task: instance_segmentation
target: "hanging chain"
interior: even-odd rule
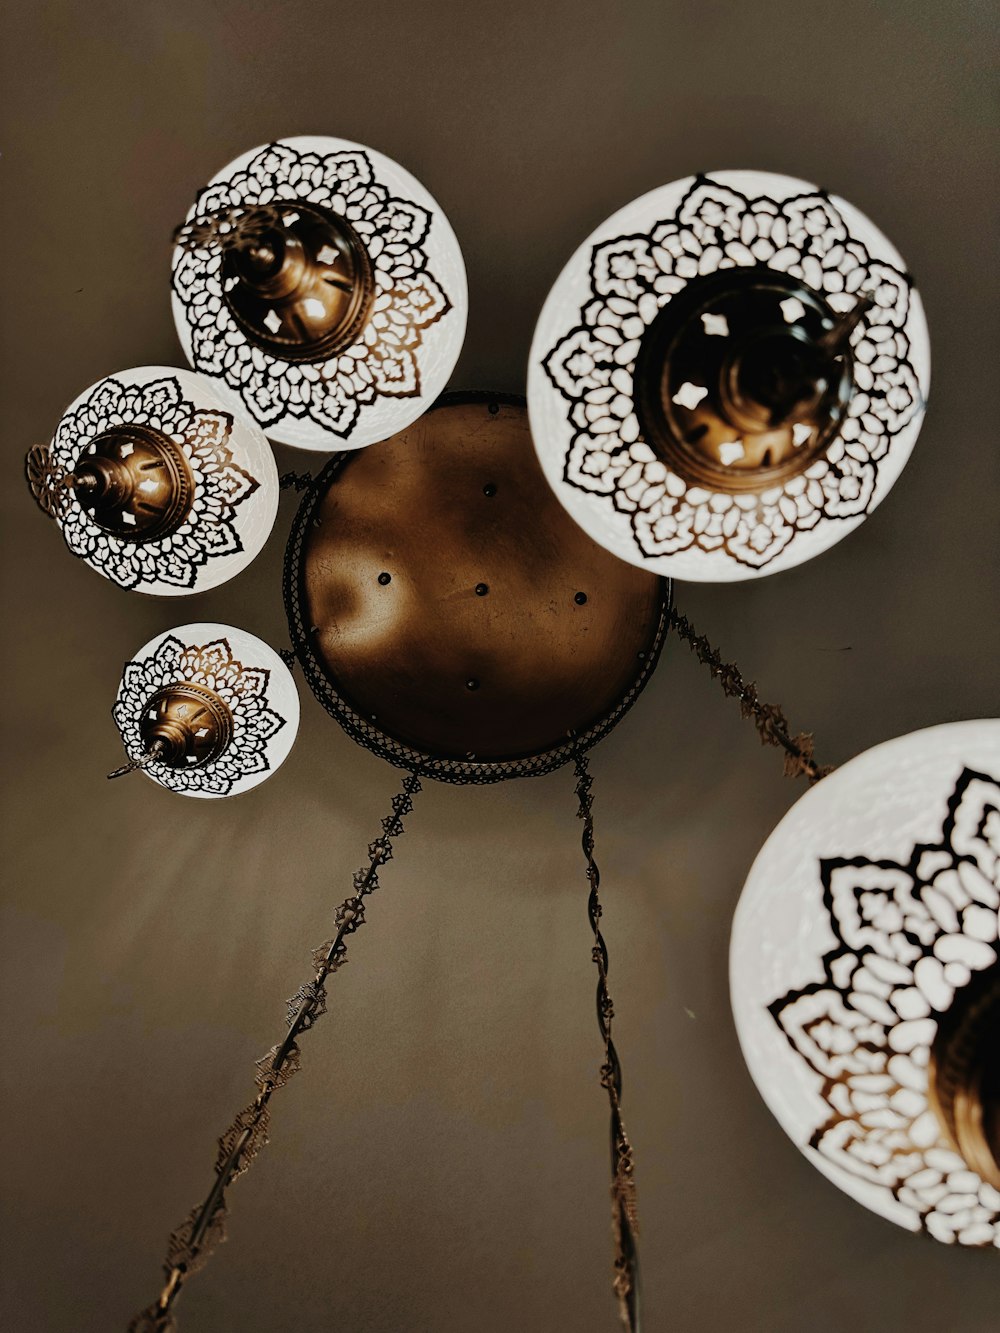
[[[760,701],[755,683],[746,683],[736,664],[724,662],[719,651],[703,636],[699,635],[686,617],[672,608],[669,621],[680,638],[686,642],[701,663],[708,667],[712,676],[718,678],[725,694],[739,698],[741,717],[753,719],[762,743],[777,746],[785,750],[784,773],[790,777],[806,776],[812,785],[833,771],[833,766],[819,766],[813,759],[814,741],[811,733],[801,732],[793,736],[781,707]]]
[[[166,748],[162,739],[157,739],[150,749],[137,758],[130,759],[128,763],[107,774],[107,779],[112,780],[146,768],[160,757]]]
[[[311,486],[313,482],[312,474],[308,472],[300,473],[290,471],[282,474],[279,479],[279,485],[281,489],[293,489],[298,492]]]
[[[601,1035],[605,1045],[605,1061],[600,1070],[601,1083],[608,1093],[611,1111],[612,1226],[615,1251],[613,1288],[616,1294],[622,1327],[632,1333],[638,1333],[640,1322],[639,1267],[637,1246],[638,1224],[633,1152],[624,1125],[621,1112],[621,1068],[612,1037],[613,1006],[608,990],[608,951],[599,926],[602,913],[599,897],[600,874],[594,856],[594,831],[591,790],[593,782],[586,755],[578,752],[575,760],[576,792],[579,802],[578,817],[584,821],[582,845],[587,862],[587,877],[590,887],[588,914],[595,942],[591,955],[598,969],[597,1016]]]
[[[411,773],[404,780],[401,792],[392,799],[392,814],[382,820],[382,835],[368,846],[368,865],[358,870],[353,877],[354,893],[335,911],[335,934],[312,952],[314,974],[287,1002],[288,1031],[283,1039],[256,1062],[258,1095],[237,1117],[218,1141],[214,1183],[204,1203],[196,1206],[170,1237],[164,1267],[166,1281],[157,1300],[134,1317],[128,1325],[129,1333],[172,1333],[177,1327],[172,1307],[187,1277],[202,1268],[217,1246],[226,1239],[226,1190],[230,1184],[247,1170],[268,1139],[270,1097],[301,1067],[298,1040],[326,1011],[326,984],[328,977],[348,962],[346,937],[356,931],[365,921],[364,899],[379,886],[378,869],[392,858],[392,840],[404,834],[403,819],[412,809],[412,797],[422,789],[419,778]]]

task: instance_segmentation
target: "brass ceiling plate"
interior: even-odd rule
[[[603,736],[631,704],[652,671],[662,643],[670,601],[670,584],[605,552],[570,519],[544,480],[531,440],[523,399],[453,394],[412,426],[385,442],[334,459],[312,486],[297,516],[286,559],[286,599],[295,649],[314,693],[355,738],[393,762],[454,782],[482,782],[553,769]]]

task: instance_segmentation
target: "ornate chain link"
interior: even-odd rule
[[[672,607],[669,616],[671,626],[697,657],[719,681],[725,694],[739,698],[741,717],[753,719],[762,743],[780,747],[785,750],[784,774],[793,778],[804,774],[812,785],[833,771],[833,766],[819,766],[813,759],[814,741],[811,733],[801,732],[793,736],[781,707],[760,701],[755,683],[747,683],[736,665],[723,661],[720,653],[705,636],[700,636],[685,616]]]
[[[313,482],[312,474],[308,472],[300,473],[290,471],[280,475],[279,484],[281,489],[293,489],[299,492],[311,486]]]
[[[621,1067],[612,1038],[613,1005],[608,990],[608,951],[599,926],[602,913],[599,896],[600,873],[594,857],[594,827],[592,813],[592,780],[586,755],[580,752],[575,759],[576,791],[579,803],[577,815],[584,823],[582,846],[587,862],[587,877],[590,887],[588,914],[595,941],[592,956],[598,970],[597,1017],[602,1038],[605,1044],[605,1061],[600,1070],[601,1083],[608,1093],[611,1111],[612,1226],[615,1252],[613,1285],[617,1298],[622,1327],[632,1333],[638,1333],[640,1322],[639,1266],[637,1249],[638,1223],[633,1151],[624,1126],[621,1111]]]
[[[230,1184],[247,1170],[268,1139],[270,1097],[300,1069],[300,1051],[296,1040],[326,1012],[326,984],[328,977],[348,962],[346,937],[356,931],[365,921],[364,899],[379,886],[378,868],[392,858],[392,840],[404,834],[403,819],[412,809],[412,797],[422,789],[419,777],[410,773],[392,802],[392,813],[382,820],[382,835],[368,846],[368,865],[356,871],[353,880],[354,893],[335,911],[335,934],[311,952],[315,973],[287,1002],[288,1031],[283,1039],[256,1062],[258,1094],[239,1114],[218,1141],[214,1183],[204,1203],[196,1206],[170,1236],[164,1265],[165,1283],[157,1300],[136,1315],[128,1325],[129,1333],[173,1333],[177,1326],[172,1306],[188,1276],[202,1268],[218,1245],[226,1239],[226,1190]]]
[[[112,780],[146,768],[158,759],[165,749],[163,741],[158,739],[154,743],[151,748],[138,757],[130,759],[129,762],[106,775],[108,780]]]

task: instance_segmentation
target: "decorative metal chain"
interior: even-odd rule
[[[312,474],[308,472],[300,473],[290,471],[280,475],[279,484],[281,489],[289,489],[294,488],[295,492],[300,492],[313,484]]]
[[[785,750],[784,773],[791,778],[804,774],[812,785],[833,771],[833,766],[818,766],[813,757],[814,741],[811,733],[801,732],[792,736],[781,706],[764,703],[759,697],[755,683],[745,681],[737,666],[723,661],[720,652],[705,637],[698,634],[688,619],[673,608],[670,612],[670,624],[697,657],[719,681],[725,694],[739,698],[742,718],[752,718],[762,743],[777,746]]]
[[[273,205],[255,204],[223,208],[195,218],[177,227],[172,236],[174,244],[185,250],[216,248],[222,251],[241,251],[255,248],[271,233],[282,230],[283,217],[280,209]]]
[[[137,758],[130,759],[128,763],[107,774],[108,780],[112,780],[145,768],[158,759],[165,749],[164,742],[158,738],[150,749]]]
[[[617,1298],[622,1327],[632,1333],[638,1333],[640,1322],[639,1266],[637,1244],[638,1224],[633,1152],[623,1122],[621,1110],[622,1081],[620,1064],[612,1038],[613,1005],[608,990],[608,951],[599,926],[602,913],[599,897],[600,873],[594,857],[594,827],[592,813],[592,780],[586,755],[580,752],[575,758],[576,792],[579,802],[578,817],[584,821],[582,845],[587,862],[587,877],[590,887],[588,914],[595,941],[592,956],[598,970],[598,982],[596,999],[598,1024],[605,1047],[605,1060],[600,1071],[601,1084],[607,1090],[611,1109],[612,1226],[615,1252],[613,1285]]]
[[[409,774],[392,802],[392,814],[382,820],[382,835],[368,846],[368,865],[358,870],[353,877],[354,893],[335,911],[335,934],[312,952],[314,974],[287,1002],[288,1031],[283,1039],[256,1062],[258,1094],[218,1140],[215,1181],[205,1201],[194,1208],[170,1236],[164,1265],[165,1283],[157,1300],[136,1315],[128,1325],[129,1333],[173,1333],[177,1326],[172,1307],[186,1279],[202,1268],[218,1245],[226,1239],[226,1189],[247,1170],[268,1140],[270,1097],[301,1067],[298,1040],[326,1011],[326,984],[328,977],[348,962],[346,937],[356,931],[365,921],[364,899],[379,886],[378,868],[392,858],[392,841],[404,832],[403,819],[412,809],[412,797],[422,789],[418,775]]]

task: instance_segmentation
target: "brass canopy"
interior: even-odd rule
[[[1000,960],[982,972],[956,993],[950,1010],[941,1018],[931,1054],[930,1075],[930,1101],[944,1132],[969,1167],[989,1183],[1000,1190]]]
[[[68,480],[80,503],[97,525],[120,540],[139,542],[155,541],[176,530],[190,511],[195,489],[194,477],[182,449],[169,436],[146,425],[130,423],[107,430],[97,437],[79,457],[72,475]]]
[[[819,294],[794,277],[760,266],[727,268],[693,280],[664,306],[645,334],[636,363],[635,386],[636,410],[645,439],[661,460],[690,484],[725,492],[762,492],[802,472],[824,451],[841,426],[854,387],[849,334],[870,302],[864,297],[846,317],[837,314]]]
[[[148,754],[156,746],[159,761],[176,768],[191,768],[207,764],[219,758],[231,742],[233,731],[232,714],[227,704],[210,688],[189,682],[182,682],[162,688],[145,703],[139,727],[144,747]]]
[[[225,300],[236,322],[249,341],[272,356],[288,361],[309,362],[323,361],[356,340],[368,318],[374,293],[374,277],[370,258],[357,232],[343,217],[316,205],[290,201],[268,206],[277,221],[253,234],[247,243],[223,250],[221,275]]]
[[[544,478],[532,444],[525,409],[520,404],[491,402],[484,396],[439,405],[399,435],[331,463],[312,495],[296,578],[305,626],[312,627],[303,646],[307,677],[321,700],[344,699],[366,725],[386,739],[379,752],[392,753],[397,742],[434,759],[494,764],[547,754],[615,712],[654,662],[667,587],[660,579],[606,553],[567,515]]]

